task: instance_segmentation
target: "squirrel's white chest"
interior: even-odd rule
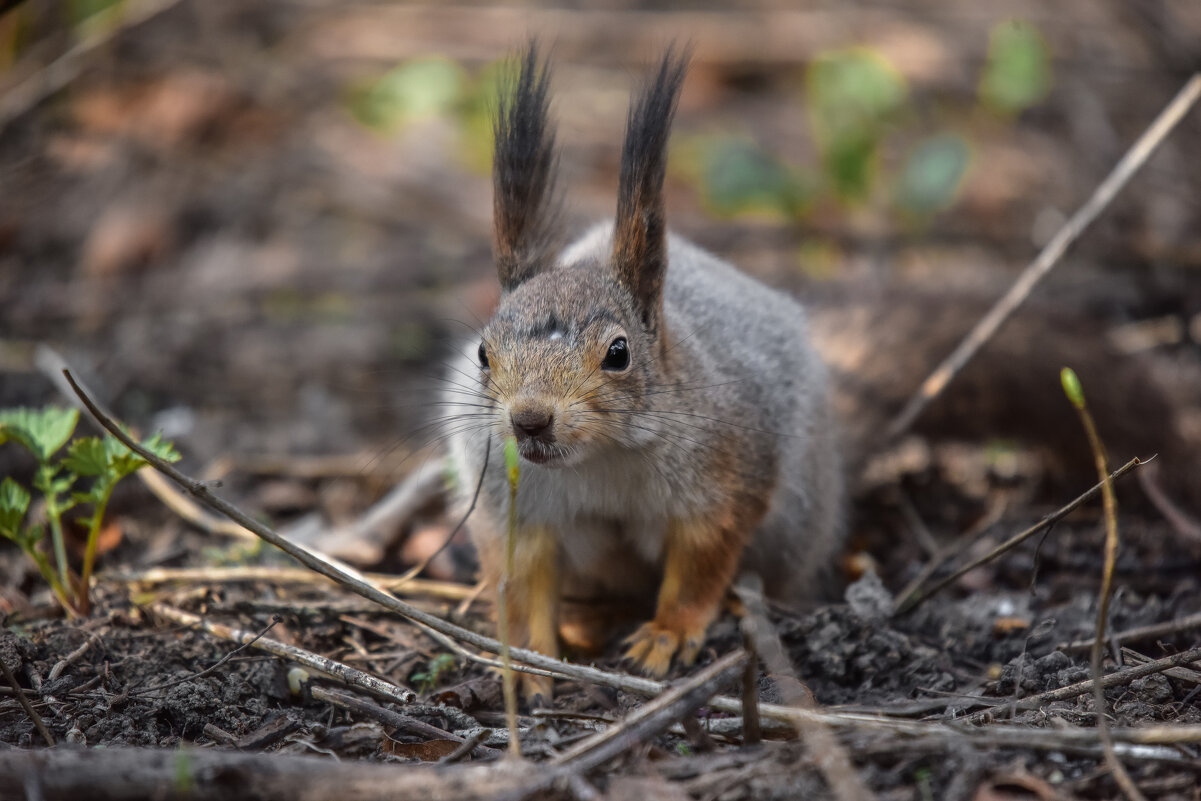
[[[519,519],[552,526],[559,534],[561,545],[568,559],[586,561],[591,551],[607,548],[616,537],[633,545],[647,562],[656,562],[662,551],[664,536],[669,518],[690,516],[688,511],[699,499],[682,492],[657,471],[654,464],[631,454],[618,453],[569,467],[551,468],[523,465],[517,501]]]

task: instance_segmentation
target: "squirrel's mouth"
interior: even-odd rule
[[[566,454],[563,448],[541,442],[533,438],[518,442],[518,451],[521,457],[532,463],[542,466],[553,466],[565,462]]]

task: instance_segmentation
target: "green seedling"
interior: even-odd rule
[[[46,526],[25,521],[32,499],[30,492],[9,476],[0,483],[0,535],[12,540],[33,562],[62,606],[71,614],[86,615],[90,609],[88,586],[95,561],[101,524],[110,498],[117,483],[148,463],[110,436],[78,438],[69,445],[65,455],[55,458],[72,437],[79,417],[78,411],[47,407],[40,410],[23,408],[0,410],[0,444],[11,441],[24,446],[38,461],[31,487],[42,495],[45,509]],[[90,507],[91,514],[76,520],[87,528],[87,540],[82,568],[77,578],[72,573],[67,556],[63,531],[63,517],[77,506]],[[177,461],[180,457],[172,445],[155,435],[142,444],[165,461]],[[39,548],[47,525],[50,531],[54,565]]]
[[[1104,548],[1102,577],[1098,600],[1095,634],[1090,651],[1090,669],[1093,685],[1093,699],[1097,713],[1097,727],[1105,760],[1116,782],[1128,798],[1142,797],[1123,765],[1116,755],[1106,715],[1106,700],[1101,681],[1106,625],[1108,619],[1116,562],[1120,543],[1117,516],[1117,503],[1109,470],[1106,450],[1087,406],[1082,385],[1074,370],[1065,366],[1061,371],[1061,383],[1066,395],[1077,411],[1094,455],[1095,466],[1102,485],[1102,496],[1106,535]]]
[[[428,693],[441,684],[447,673],[454,670],[456,666],[456,661],[454,655],[447,653],[442,653],[430,660],[425,671],[417,672],[411,675],[410,681],[416,685],[419,692],[423,694]]]
[[[511,662],[509,627],[507,614],[506,585],[514,570],[517,521],[516,500],[520,469],[516,439],[509,435],[504,442],[504,457],[510,492],[505,567],[498,591],[498,632],[501,644],[502,669],[504,702],[509,732],[509,753],[517,758],[521,756],[517,719],[516,681]]]

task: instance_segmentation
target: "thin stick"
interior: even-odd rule
[[[1136,679],[1201,660],[1201,646],[1174,655],[1117,671],[1100,677],[1098,681],[1090,679],[1028,697],[1019,701],[1019,707],[1024,709],[1035,708],[1054,702],[1070,699],[1092,692],[1097,683],[1104,689],[1129,683]],[[974,713],[965,718],[965,722],[977,724],[986,722],[992,713],[992,709]]]
[[[454,741],[462,745],[474,740],[474,744],[466,748],[466,753],[471,753],[478,748],[481,756],[497,752],[495,748],[480,744],[476,737],[466,738],[411,717],[397,713],[349,693],[314,684],[310,684],[309,690],[314,700],[334,705],[352,712],[364,715],[408,734],[429,739],[442,739]]]
[[[893,441],[908,429],[931,401],[938,397],[953,378],[975,354],[995,333],[1010,315],[1027,297],[1036,285],[1058,262],[1067,250],[1110,203],[1201,96],[1201,73],[1193,75],[1179,92],[1126,153],[1101,184],[1027,267],[1005,296],[1001,298],[960,344],[929,376],[888,428],[886,438]]]
[[[742,676],[742,713],[743,717],[742,738],[744,746],[758,746],[762,739],[762,729],[758,709],[759,696],[758,679],[758,653],[755,643],[754,631],[755,621],[745,613],[740,623],[743,636],[744,646],[749,656]]]
[[[814,708],[813,699],[797,676],[775,628],[767,618],[761,583],[754,577],[747,577],[737,591],[746,613],[747,629],[755,644],[755,649],[768,671],[776,677],[783,701],[793,708]],[[841,801],[871,801],[876,797],[855,771],[849,755],[827,724],[812,718],[795,720],[796,731],[805,744],[835,798]]]
[[[156,615],[192,628],[200,629],[215,636],[235,642],[250,644],[255,648],[298,663],[307,666],[347,685],[361,689],[383,698],[403,705],[412,703],[416,696],[412,691],[370,675],[345,664],[309,651],[242,630],[211,621],[160,602],[150,604],[149,609]]]
[[[985,516],[971,526],[952,541],[937,550],[928,560],[926,564],[918,573],[896,596],[893,613],[898,614],[905,602],[947,563],[969,548],[983,532],[999,521],[1004,515],[1007,505],[1003,495],[990,504]]]
[[[970,562],[934,584],[928,589],[900,598],[893,615],[901,615],[911,610],[919,604],[952,583],[966,573],[996,558],[1065,517],[1103,489],[1106,483],[1100,482],[1066,505],[1037,523],[995,547],[986,554]],[[1148,463],[1136,457],[1132,459],[1108,477],[1109,481],[1116,481],[1138,466]]]
[[[622,721],[556,757],[550,764],[557,769],[569,767],[578,772],[585,773],[600,766],[629,748],[664,730],[681,718],[703,705],[740,673],[749,657],[745,651],[739,650],[726,655],[637,709]]]
[[[1189,630],[1201,627],[1201,613],[1197,613],[1177,619],[1129,629],[1111,634],[1107,637],[1111,642],[1120,643],[1127,643],[1153,639],[1167,635],[1182,633]],[[1095,640],[1091,638],[1062,643],[1056,646],[1056,650],[1067,651],[1081,651],[1090,648]]]
[[[234,537],[246,540],[257,539],[253,533],[232,521],[213,516],[170,484],[159,472],[149,468],[142,468],[136,472],[137,478],[168,508],[187,522],[209,533]],[[66,399],[82,410],[88,409],[73,390],[72,382],[64,380],[69,367],[65,359],[54,349],[44,344],[39,344],[35,352],[35,363],[37,367]],[[103,409],[103,404],[96,403],[98,407]]]
[[[195,583],[221,583],[251,581],[262,581],[278,583],[314,583],[328,578],[309,569],[278,566],[237,565],[228,567],[155,568],[139,571],[106,572],[99,575],[97,580],[138,584],[158,584],[172,582]],[[471,597],[475,591],[474,587],[455,583],[368,572],[365,578],[377,586],[395,592],[401,591],[409,595],[428,596],[450,601],[462,600]]]
[[[66,378],[89,411],[107,431],[198,500],[247,528],[265,541],[285,552],[310,569],[333,580],[354,592],[409,620],[423,625],[446,636],[486,651],[500,652],[500,645],[498,641],[456,625],[400,600],[369,581],[359,572],[335,559],[311,550],[285,538],[210,491],[206,485],[182,473],[132,439],[110,418],[101,411],[75,381],[69,371],[63,371]],[[610,684],[613,675],[601,670],[580,665],[567,666],[558,660],[527,649],[511,649],[514,659],[565,677],[602,684]],[[659,682],[626,676],[622,688],[645,695],[656,695],[664,689]]]
[[[4,658],[0,654],[0,665],[5,679],[11,687],[21,706],[47,745],[51,747],[55,746],[55,741],[45,724],[43,720],[24,693]]]
[[[462,741],[456,749],[438,762],[442,764],[452,764],[460,761],[478,748],[484,748],[488,753],[496,750],[480,744],[493,734],[491,729],[480,729]]]
[[[143,688],[130,692],[130,696],[139,696],[168,689],[184,683],[197,680],[213,674],[223,665],[235,656],[261,639],[275,627],[282,619],[276,616],[272,622],[250,640],[243,642],[235,649],[227,653],[210,667],[195,673],[166,683],[151,687]]]

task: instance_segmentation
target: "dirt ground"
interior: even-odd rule
[[[1201,9],[1191,2],[929,3],[701,3],[684,12],[662,5],[342,3],[303,0],[123,3],[124,21],[69,25],[50,3],[31,1],[0,18],[0,260],[0,407],[67,402],[45,369],[44,346],[61,355],[121,419],[144,431],[162,430],[184,456],[179,466],[255,516],[375,573],[400,573],[434,551],[454,526],[437,496],[364,544],[331,539],[407,476],[438,462],[432,391],[447,350],[490,312],[499,296],[489,250],[491,199],[477,85],[531,31],[552,42],[567,222],[579,228],[611,214],[628,89],[665,41],[689,39],[696,48],[673,139],[668,202],[672,228],[807,302],[815,336],[836,380],[852,494],[846,600],[770,618],[799,679],[820,709],[961,727],[963,737],[917,737],[847,725],[834,741],[878,799],[1120,798],[1097,744],[1070,738],[1098,725],[1091,691],[1048,700],[1042,694],[1087,680],[1102,566],[1104,524],[1098,499],[899,615],[893,609],[916,578],[926,587],[1077,497],[1097,480],[1082,427],[1058,386],[1059,366],[1078,369],[1114,469],[1134,456],[1158,458],[1118,481],[1121,538],[1104,665],[1111,673],[1201,646],[1201,203],[1201,112],[1193,111],[1024,306],[902,440],[886,443],[881,432],[920,382],[1007,287],[1198,67]],[[274,549],[187,523],[129,478],[110,506],[90,617],[66,619],[16,547],[0,544],[0,654],[58,746],[242,751],[427,767],[483,728],[491,732],[457,761],[484,764],[500,759],[505,741],[499,678],[401,619],[320,579],[237,578],[246,566],[295,567]],[[970,166],[948,207],[918,220],[891,207],[892,186],[879,177],[859,204],[818,193],[802,210],[724,210],[701,164],[712,141],[750,142],[780,164],[811,165],[819,158],[806,102],[810,64],[848,47],[867,48],[893,67],[907,89],[904,107],[880,144],[878,174],[894,176],[924,138],[951,130],[969,144]],[[575,781],[537,790],[537,797],[752,799],[838,797],[820,741],[769,728],[766,743],[749,747],[728,713],[702,706],[693,725],[658,733]],[[409,704],[359,692],[382,715],[288,686],[293,661],[234,643],[171,620],[162,609],[179,609],[343,662],[416,694]],[[551,716],[522,708],[525,752],[540,766],[645,700],[631,692],[560,680]],[[1104,715],[1120,731],[1201,723],[1201,667],[1187,660],[1108,687]],[[1011,18],[1040,32],[1054,78],[1045,95],[1018,114],[989,114],[979,99],[992,34]],[[461,534],[402,597],[476,631],[492,633],[487,601],[470,599],[475,561]],[[1198,744],[1168,737],[1120,746],[1124,766],[1148,799],[1201,799]],[[381,76],[415,62],[459,88],[450,109],[364,122]],[[0,759],[50,753],[11,685],[0,685]],[[699,667],[740,647],[738,622],[729,614],[713,627]],[[760,669],[760,699],[784,703],[797,695],[793,679]],[[33,464],[11,445],[0,447],[0,473],[28,483]],[[617,642],[595,665],[622,671]],[[0,783],[0,799],[44,797]],[[202,569],[164,581],[147,570]]]

